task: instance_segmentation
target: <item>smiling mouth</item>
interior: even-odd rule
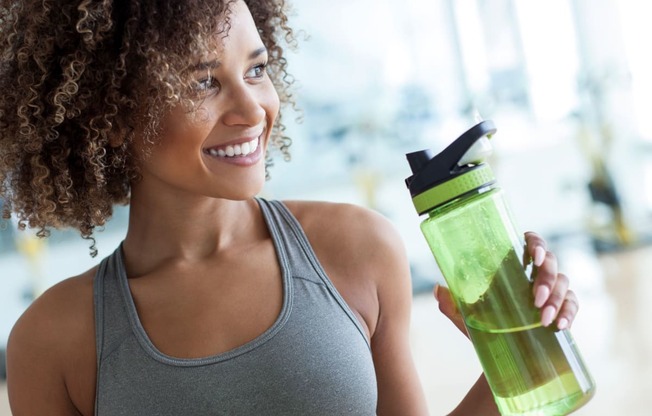
[[[241,157],[245,157],[254,153],[258,149],[260,137],[256,137],[250,141],[238,144],[234,144],[230,145],[213,147],[208,149],[204,149],[204,153],[214,157],[233,158]]]

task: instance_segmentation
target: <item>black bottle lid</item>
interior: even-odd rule
[[[421,214],[434,206],[450,200],[462,194],[492,182],[494,178],[489,168],[484,162],[484,157],[487,153],[487,149],[482,147],[483,143],[475,144],[486,136],[489,137],[497,131],[493,121],[487,120],[479,123],[469,129],[437,155],[433,155],[431,150],[427,149],[407,154],[407,159],[413,174],[405,180],[418,212]],[[445,187],[441,187],[445,183],[450,183]]]

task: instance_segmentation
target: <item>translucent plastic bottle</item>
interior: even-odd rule
[[[553,325],[543,328],[539,311],[534,305],[531,281],[523,263],[524,242],[512,219],[502,191],[497,185],[493,173],[483,159],[492,151],[488,139],[496,131],[492,122],[484,121],[471,128],[442,152],[434,157],[429,150],[407,154],[413,173],[406,181],[418,213],[429,215],[420,226],[461,313],[498,407],[502,415],[558,416],[568,414],[585,404],[593,396],[595,385],[568,330],[558,330]]]

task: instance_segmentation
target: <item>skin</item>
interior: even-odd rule
[[[140,157],[142,180],[133,184],[129,225],[123,248],[130,287],[143,326],[158,350],[175,357],[194,358],[222,353],[254,339],[272,325],[281,310],[282,292],[280,271],[273,244],[256,202],[252,199],[264,186],[264,150],[279,107],[278,97],[262,66],[267,56],[245,3],[239,2],[234,7],[230,34],[209,61],[217,60],[220,64],[209,71],[214,80],[206,79],[206,71],[196,73],[205,99],[198,115],[177,108],[167,115],[159,144],[152,149],[150,157]],[[299,220],[325,271],[362,324],[371,343],[379,390],[378,415],[427,415],[424,395],[414,366],[408,341],[412,296],[408,260],[399,235],[387,219],[374,212],[350,205],[286,200],[286,205]],[[93,301],[94,268],[53,286],[33,303],[15,325],[8,343],[8,389],[13,415],[94,415],[96,364]],[[528,232],[526,257],[532,258],[539,271],[533,288],[546,321],[569,326],[577,312],[577,301],[564,274],[558,273],[556,259],[539,236]],[[486,382],[482,375],[451,415],[499,415]],[[252,140],[260,137],[259,153],[238,161],[215,158],[204,152],[208,148]],[[464,325],[445,287],[436,292],[441,311],[464,332]],[[143,154],[142,146],[136,143],[136,154]]]

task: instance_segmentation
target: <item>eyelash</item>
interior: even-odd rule
[[[196,89],[199,91],[205,91],[219,87],[219,83],[217,81],[215,77],[209,75],[207,77],[197,81],[197,85]]]
[[[260,63],[255,65],[250,69],[253,70],[259,70],[262,72],[258,75],[254,77],[256,78],[261,78],[264,76],[268,63],[266,62],[262,62]]]
[[[205,91],[217,88],[219,87],[219,83],[216,78],[211,75],[207,76],[207,77],[197,81],[197,90],[201,91]],[[254,65],[247,73],[253,70],[259,70],[260,73],[248,78],[253,79],[261,79],[265,74],[266,69],[268,64],[267,62],[261,62],[261,63]]]

